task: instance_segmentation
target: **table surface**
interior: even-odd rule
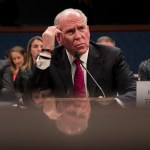
[[[85,129],[79,134],[74,134],[70,135],[60,131],[57,125],[57,119],[52,119],[46,115],[44,111],[43,106],[38,107],[26,108],[21,108],[15,107],[10,104],[0,104],[0,147],[3,149],[21,149],[21,150],[25,149],[29,150],[30,149],[42,150],[49,149],[84,149],[86,150],[91,149],[93,150],[98,149],[129,149],[134,149],[132,148],[141,149],[146,149],[150,148],[150,108],[123,108],[119,106],[115,103],[105,103],[92,102],[91,100],[90,105],[89,117],[87,120],[87,125]],[[70,126],[73,124],[69,124],[65,126]],[[64,105],[68,107],[68,103]],[[75,106],[79,105],[77,102]],[[73,111],[71,115],[74,113]]]

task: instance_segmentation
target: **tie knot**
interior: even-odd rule
[[[74,62],[77,66],[79,66],[81,62],[79,59],[75,59]]]

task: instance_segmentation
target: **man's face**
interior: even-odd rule
[[[70,14],[65,17],[63,17],[60,21],[59,27],[62,32],[62,34],[60,34],[60,40],[62,45],[73,55],[77,52],[80,54],[84,54],[87,50],[89,48],[89,44],[90,36],[89,28],[84,21],[82,17],[76,14]]]

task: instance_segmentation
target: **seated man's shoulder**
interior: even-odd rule
[[[6,66],[10,66],[10,64],[9,60],[4,60],[0,59],[0,69],[4,68]]]
[[[150,63],[150,59],[149,59],[142,61],[140,65],[142,67],[143,66],[147,66],[148,65],[149,67]]]

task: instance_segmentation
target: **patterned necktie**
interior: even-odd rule
[[[84,78],[83,72],[81,67],[80,64],[80,60],[79,59],[75,59],[74,62],[76,65],[76,69],[74,77],[74,96],[77,97],[86,97],[85,87]]]

